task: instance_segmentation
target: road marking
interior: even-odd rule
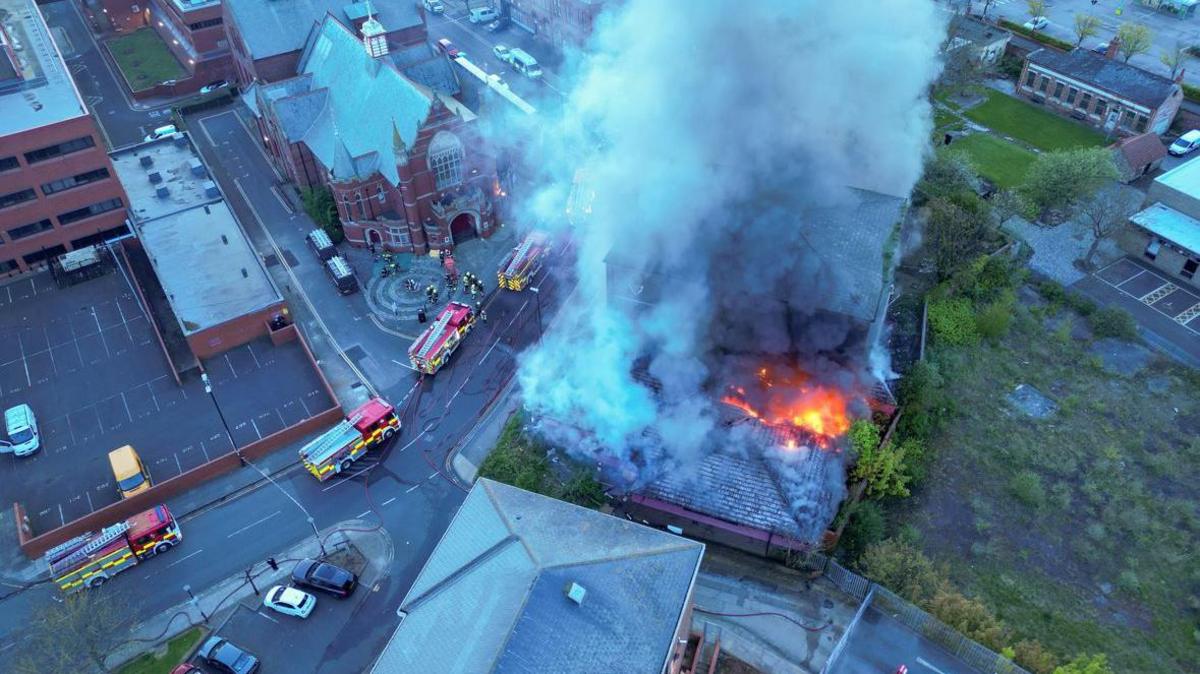
[[[250,422],[254,429],[258,439],[262,438],[261,432],[260,432],[254,419],[255,418],[250,418]]]
[[[370,509],[367,511],[363,511],[365,512],[359,514],[356,519],[361,519],[365,517],[371,513]]]
[[[62,524],[62,526],[65,526],[65,519],[62,507],[60,502],[58,505],[58,509],[60,516],[60,520]]]
[[[432,473],[425,480],[429,480],[440,475],[440,473],[436,471]]]
[[[398,497],[393,497],[381,503],[381,506],[385,506],[398,499],[396,498]]]
[[[476,365],[482,365],[487,358],[494,349],[499,343],[501,338],[497,337],[495,341]]]
[[[86,496],[89,503],[89,510],[94,512],[95,509],[90,496],[90,491],[85,491],[85,496]]]
[[[358,471],[327,487],[322,489],[322,493],[323,492],[327,491],[348,481],[370,470],[370,467],[368,467]]]
[[[200,554],[204,551],[200,549],[183,557],[171,562],[170,564],[167,564],[165,568],[170,568],[176,565],[185,561],[190,558]]]
[[[266,522],[275,516],[280,514],[280,511],[276,511],[271,514],[234,531],[227,535],[227,539],[232,537],[262,523]]]
[[[21,354],[21,358],[27,381],[27,387],[32,387],[29,370],[23,347],[23,340],[22,342],[19,332],[18,335],[18,341]]]
[[[946,674],[943,671],[935,667],[926,661],[922,658],[918,657],[916,660],[917,663],[922,665],[939,674]]]
[[[406,493],[410,493],[414,491],[420,487],[422,483],[419,483],[414,485],[406,490]]]
[[[257,614],[269,620],[274,623],[278,624],[278,621],[272,617],[266,614],[261,611],[256,611]]]
[[[173,455],[177,464],[177,467],[179,471],[179,474],[182,474],[184,472],[182,469],[181,463],[178,456],[178,453],[173,453]]]

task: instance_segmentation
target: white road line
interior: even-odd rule
[[[305,411],[306,418],[310,418],[312,415],[305,402],[302,396],[299,400],[301,404]]]
[[[173,455],[176,461],[178,470],[180,475],[184,472],[182,469],[181,463],[178,457],[178,453],[173,453]]]
[[[235,379],[237,379],[238,375],[230,360],[227,351],[224,355],[224,359],[225,359]]]
[[[98,330],[98,334],[105,348],[107,357],[111,359],[112,355],[111,352],[103,335],[103,329],[100,324],[94,307],[93,305],[90,309]]]
[[[425,479],[427,480],[431,479],[440,475],[440,473],[436,471],[432,473]]]
[[[499,343],[501,338],[497,337],[495,341],[476,365],[482,365],[487,358],[494,349]]]
[[[93,511],[95,510],[94,506],[90,497],[90,491],[86,491],[84,492],[89,504],[89,511]]]
[[[170,568],[185,561],[190,558],[200,554],[204,551],[201,549],[173,561],[169,564],[167,564],[165,568]]]
[[[17,333],[19,346],[21,353],[21,358],[27,381],[27,386],[32,387],[29,370],[23,347],[23,341],[20,336],[19,332]]]
[[[259,440],[262,436],[260,431],[258,428],[254,418],[250,418],[250,422]]]
[[[385,506],[398,499],[396,498],[398,497],[393,497],[381,503],[381,506]]]
[[[261,369],[261,365],[251,345],[248,342],[247,348],[251,354],[257,368]]]
[[[60,520],[62,524],[62,526],[65,526],[65,519],[62,508],[61,503],[58,504],[58,509],[60,516]]]
[[[371,514],[371,510],[367,510],[357,516],[356,519],[361,519],[365,517],[370,514]]]
[[[200,446],[207,462],[210,460],[210,459],[203,441],[201,441]]]
[[[926,661],[922,658],[918,657],[916,660],[917,663],[922,665],[926,667],[934,672],[938,674],[946,674],[943,671],[935,667]]]
[[[47,342],[47,346],[46,350],[49,354],[52,365],[52,369],[56,377],[58,375],[55,360],[53,354],[53,348],[51,344],[46,326],[43,326],[43,332]]]
[[[339,481],[322,489],[322,492],[325,492],[350,480],[370,470],[370,468],[368,467],[351,474]]]
[[[277,620],[261,611],[256,611],[257,614],[269,620],[274,623],[278,624],[278,620]]]
[[[412,486],[406,490],[406,493],[410,493],[414,491],[420,487],[422,483],[419,483]]]
[[[130,409],[128,405],[125,393],[121,391],[120,395],[124,405],[129,420],[132,424],[132,417]]]
[[[271,514],[234,531],[227,535],[227,539],[232,537],[240,533],[244,532],[253,527],[263,523],[280,514],[281,511],[277,510]]]

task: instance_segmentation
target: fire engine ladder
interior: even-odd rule
[[[429,336],[417,354],[418,358],[426,358],[433,345],[439,341],[438,337],[444,332],[454,312],[447,310],[440,316],[436,322],[430,329]]]
[[[516,252],[506,271],[506,275],[513,276],[516,272],[519,265],[526,257],[533,243],[533,236],[527,236],[521,243]]]
[[[129,523],[121,522],[106,528],[102,529],[96,537],[88,543],[52,565],[58,568],[69,567],[87,558],[93,553],[103,548],[124,534],[129,528]]]

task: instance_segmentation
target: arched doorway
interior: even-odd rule
[[[465,241],[472,239],[477,238],[477,234],[474,215],[468,213],[461,213],[452,220],[450,227],[451,236],[455,245],[459,245]]]
[[[367,243],[378,247],[382,247],[383,241],[381,234],[377,229],[371,228],[366,229]]]

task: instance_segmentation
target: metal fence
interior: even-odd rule
[[[1027,670],[949,627],[933,616],[883,587],[847,569],[835,560],[820,553],[813,552],[788,560],[793,567],[822,574],[842,591],[864,602],[859,614],[870,605],[881,611],[945,650],[966,664],[988,674],[1031,674]],[[842,643],[838,643],[823,671],[829,671],[840,654]],[[852,630],[848,630],[842,639],[844,643]]]

